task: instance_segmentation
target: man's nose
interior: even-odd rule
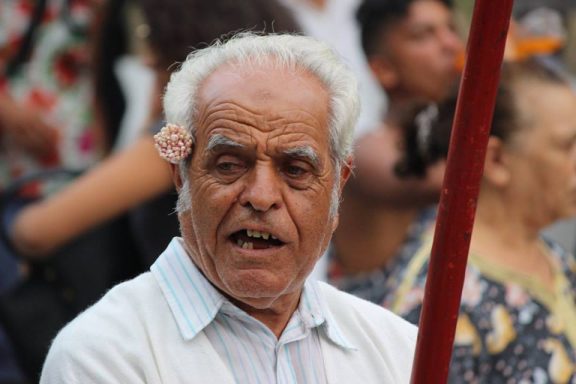
[[[442,44],[445,50],[453,54],[459,54],[464,50],[464,46],[462,41],[456,32],[450,28],[445,28],[441,33],[441,37]]]
[[[282,202],[281,187],[282,182],[280,176],[278,175],[274,166],[270,164],[256,164],[246,177],[245,186],[240,196],[239,202],[242,206],[253,209],[257,211],[265,212],[271,209],[275,209],[280,207]]]

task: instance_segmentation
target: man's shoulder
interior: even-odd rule
[[[111,289],[97,302],[79,315],[60,332],[59,337],[64,337],[69,334],[88,333],[102,336],[108,332],[117,331],[124,327],[130,327],[134,330],[134,320],[151,311],[151,307],[161,298],[161,293],[151,273],[147,272],[133,279],[117,285]]]
[[[344,326],[362,326],[369,329],[379,335],[388,339],[389,337],[397,338],[400,342],[405,341],[412,345],[415,341],[417,333],[417,328],[413,325],[385,308],[342,291],[326,283],[318,282],[321,291],[331,311],[337,319],[338,323]]]
[[[347,353],[341,361],[364,373],[364,382],[378,382],[373,380],[376,376],[387,382],[408,383],[412,366],[418,328],[384,308],[336,289],[324,283],[319,283],[319,288],[331,314],[337,324],[342,335],[356,350],[352,353]]]
[[[71,376],[77,370],[85,372],[91,369],[85,365],[111,361],[120,357],[129,359],[131,354],[136,356],[142,348],[147,339],[144,335],[150,328],[148,321],[154,312],[159,313],[163,310],[156,304],[161,298],[161,293],[154,279],[150,273],[145,273],[133,279],[115,286],[96,303],[84,311],[61,330],[53,342],[46,360],[43,375],[49,376],[65,367],[69,367]],[[44,382],[54,382],[48,380]]]

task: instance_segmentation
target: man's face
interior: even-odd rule
[[[306,72],[274,69],[269,63],[246,69],[238,65],[224,65],[209,76],[200,88],[194,150],[188,172],[190,182],[191,210],[180,214],[183,237],[195,263],[212,283],[235,300],[258,309],[270,308],[278,298],[298,295],[305,279],[326,247],[336,224],[336,219],[330,216],[331,193],[337,176],[330,155],[329,132],[329,95],[319,80]],[[342,171],[342,185],[348,172]]]
[[[433,101],[440,101],[446,97],[458,74],[456,66],[456,59],[463,49],[462,43],[455,30],[450,9],[438,0],[417,0],[410,4],[407,17],[392,24],[382,33],[381,44],[378,54],[369,59],[372,67],[383,86],[388,92],[426,102]]]

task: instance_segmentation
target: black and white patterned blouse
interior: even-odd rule
[[[576,259],[555,243],[546,240],[543,244],[547,249],[555,267],[554,288],[550,289],[531,278],[516,271],[505,269],[473,254],[469,257],[456,332],[449,383],[481,383],[492,384],[507,383],[576,383]],[[401,284],[384,299],[384,304],[411,322],[417,324],[421,310],[431,243],[430,238],[402,269],[396,272]]]

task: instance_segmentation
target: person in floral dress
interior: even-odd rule
[[[94,98],[92,43],[97,19],[103,1],[85,0],[5,0],[0,3],[0,192],[16,179],[40,170],[57,167],[80,170],[84,169],[95,163],[103,153],[103,129],[98,122]],[[43,191],[35,191],[35,194],[42,195]]]

